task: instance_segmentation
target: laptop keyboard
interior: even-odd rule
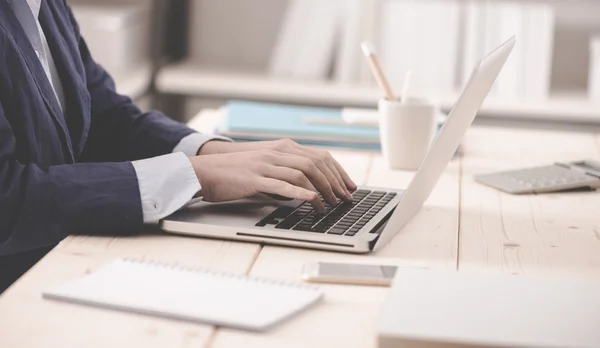
[[[353,202],[343,201],[334,206],[325,203],[326,213],[317,213],[309,202],[304,202],[295,207],[283,206],[277,209],[256,224],[259,228],[269,225],[275,225],[274,227],[280,229],[321,233],[336,235],[354,236],[363,227],[397,195],[395,192],[389,192],[362,190],[358,190],[353,193]]]

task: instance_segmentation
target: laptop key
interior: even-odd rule
[[[313,232],[317,232],[322,233],[326,232],[331,226],[328,226],[319,224],[315,226],[312,229]]]
[[[328,234],[341,235],[348,230],[345,228],[335,227],[331,229],[326,233]]]
[[[366,194],[364,195],[371,193],[371,191],[362,189],[360,189],[356,191],[352,194]]]
[[[293,230],[306,231],[312,231],[312,224],[299,224],[293,228]]]
[[[288,221],[284,221],[275,226],[275,228],[280,229],[291,229],[295,224]]]

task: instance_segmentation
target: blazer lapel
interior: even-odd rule
[[[55,12],[54,5],[49,5],[50,0],[42,2],[39,18],[55,62],[57,70],[61,78],[67,106],[66,116],[69,132],[73,146],[73,150],[76,158],[80,155],[83,150],[87,136],[90,124],[90,97],[85,83],[83,67],[80,63],[80,71],[78,71],[76,63],[73,56],[73,52],[79,52],[75,36],[70,21],[57,21],[58,16]],[[70,38],[70,42],[66,42]]]
[[[12,36],[27,66],[31,73],[44,102],[50,114],[65,139],[62,139],[69,151],[72,160],[73,158],[73,152],[68,129],[54,93],[52,87],[38,58],[27,36],[18,20],[14,14],[11,7],[6,0],[0,0],[0,25],[5,27]]]

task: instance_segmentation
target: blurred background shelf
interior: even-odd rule
[[[420,33],[419,40],[429,44],[449,41],[434,34],[447,27],[458,30],[456,64],[447,60],[441,51],[422,55],[433,59],[419,66],[453,66],[457,70],[452,77],[441,78],[437,73],[447,71],[452,68],[437,69],[426,88],[414,92],[438,100],[444,110],[451,108],[464,78],[464,71],[474,63],[465,59],[464,39],[468,32],[481,32],[465,24],[470,6],[502,6],[510,14],[531,15],[531,10],[519,12],[519,7],[548,3],[552,9],[541,7],[538,15],[552,13],[551,35],[553,43],[552,52],[535,47],[531,52],[544,51],[543,57],[551,56],[550,62],[538,64],[548,66],[543,97],[524,97],[509,85],[520,87],[520,74],[504,85],[503,93],[490,94],[478,117],[502,125],[516,120],[542,127],[549,124],[588,126],[600,126],[600,101],[593,101],[593,95],[600,95],[600,82],[592,89],[593,63],[592,38],[600,36],[600,0],[327,0],[177,0],[69,0],[94,56],[113,76],[118,92],[129,96],[144,109],[158,108],[174,119],[185,121],[202,109],[218,107],[231,99],[240,99],[314,106],[374,108],[381,93],[374,83],[363,57],[358,55],[346,60],[340,58],[360,52],[356,39],[371,38],[382,55],[389,53],[386,70],[395,89],[405,73],[397,62],[409,48],[397,45],[396,34],[405,32],[407,28],[390,25],[401,21],[407,13],[419,14],[426,21],[433,12],[442,23],[438,28],[418,27],[417,21],[411,26]],[[310,14],[290,40],[283,40],[291,9],[302,5]],[[291,50],[282,56],[296,60],[291,72],[280,72],[272,66],[282,42],[292,42]],[[511,20],[514,16],[506,15],[497,19],[505,30],[487,41],[496,42],[528,21]],[[443,6],[457,11],[428,12],[424,4]],[[324,34],[334,28],[338,35],[321,42]],[[533,58],[520,65],[537,67],[538,58]],[[332,17],[344,28],[359,28],[348,31],[330,24]],[[298,75],[307,75],[306,67],[319,78],[306,78]],[[445,90],[431,91],[432,85],[446,85]],[[597,60],[596,75],[600,76],[600,47]],[[418,4],[421,8],[402,7],[403,3]],[[516,98],[503,95],[514,90]],[[468,52],[478,58],[484,52]],[[324,56],[323,61],[314,60],[320,53]],[[527,74],[529,80],[542,80],[537,74],[533,79]],[[389,36],[380,35],[385,29]]]
[[[156,88],[161,93],[218,99],[234,98],[282,103],[288,103],[312,105],[324,105],[334,107],[352,106],[357,107],[374,108],[382,93],[376,86],[343,85],[325,81],[303,81],[267,76],[264,72],[248,70],[237,72],[231,69],[202,66],[192,61],[167,65],[156,75]],[[561,121],[600,124],[600,102],[593,102],[588,99],[585,91],[553,92],[548,100],[531,101],[521,100],[505,100],[501,98],[487,98],[479,116],[504,117],[508,118]],[[448,110],[453,104],[459,93],[436,97],[443,109]]]

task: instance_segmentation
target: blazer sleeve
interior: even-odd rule
[[[7,255],[36,248],[54,245],[68,235],[74,233],[97,234],[127,234],[135,232],[142,226],[142,214],[139,189],[135,171],[131,162],[111,163],[79,163],[41,167],[32,163],[21,163],[15,159],[16,139],[0,103],[0,255]]]
[[[84,39],[80,34],[78,25],[69,7],[65,4],[77,38],[81,57],[85,70],[87,86],[91,99],[91,125],[85,147],[80,160],[85,161],[128,161],[148,158],[170,153],[184,137],[196,132],[186,126],[171,119],[157,111],[142,112],[132,101],[129,97],[117,93],[113,79],[92,57]]]

